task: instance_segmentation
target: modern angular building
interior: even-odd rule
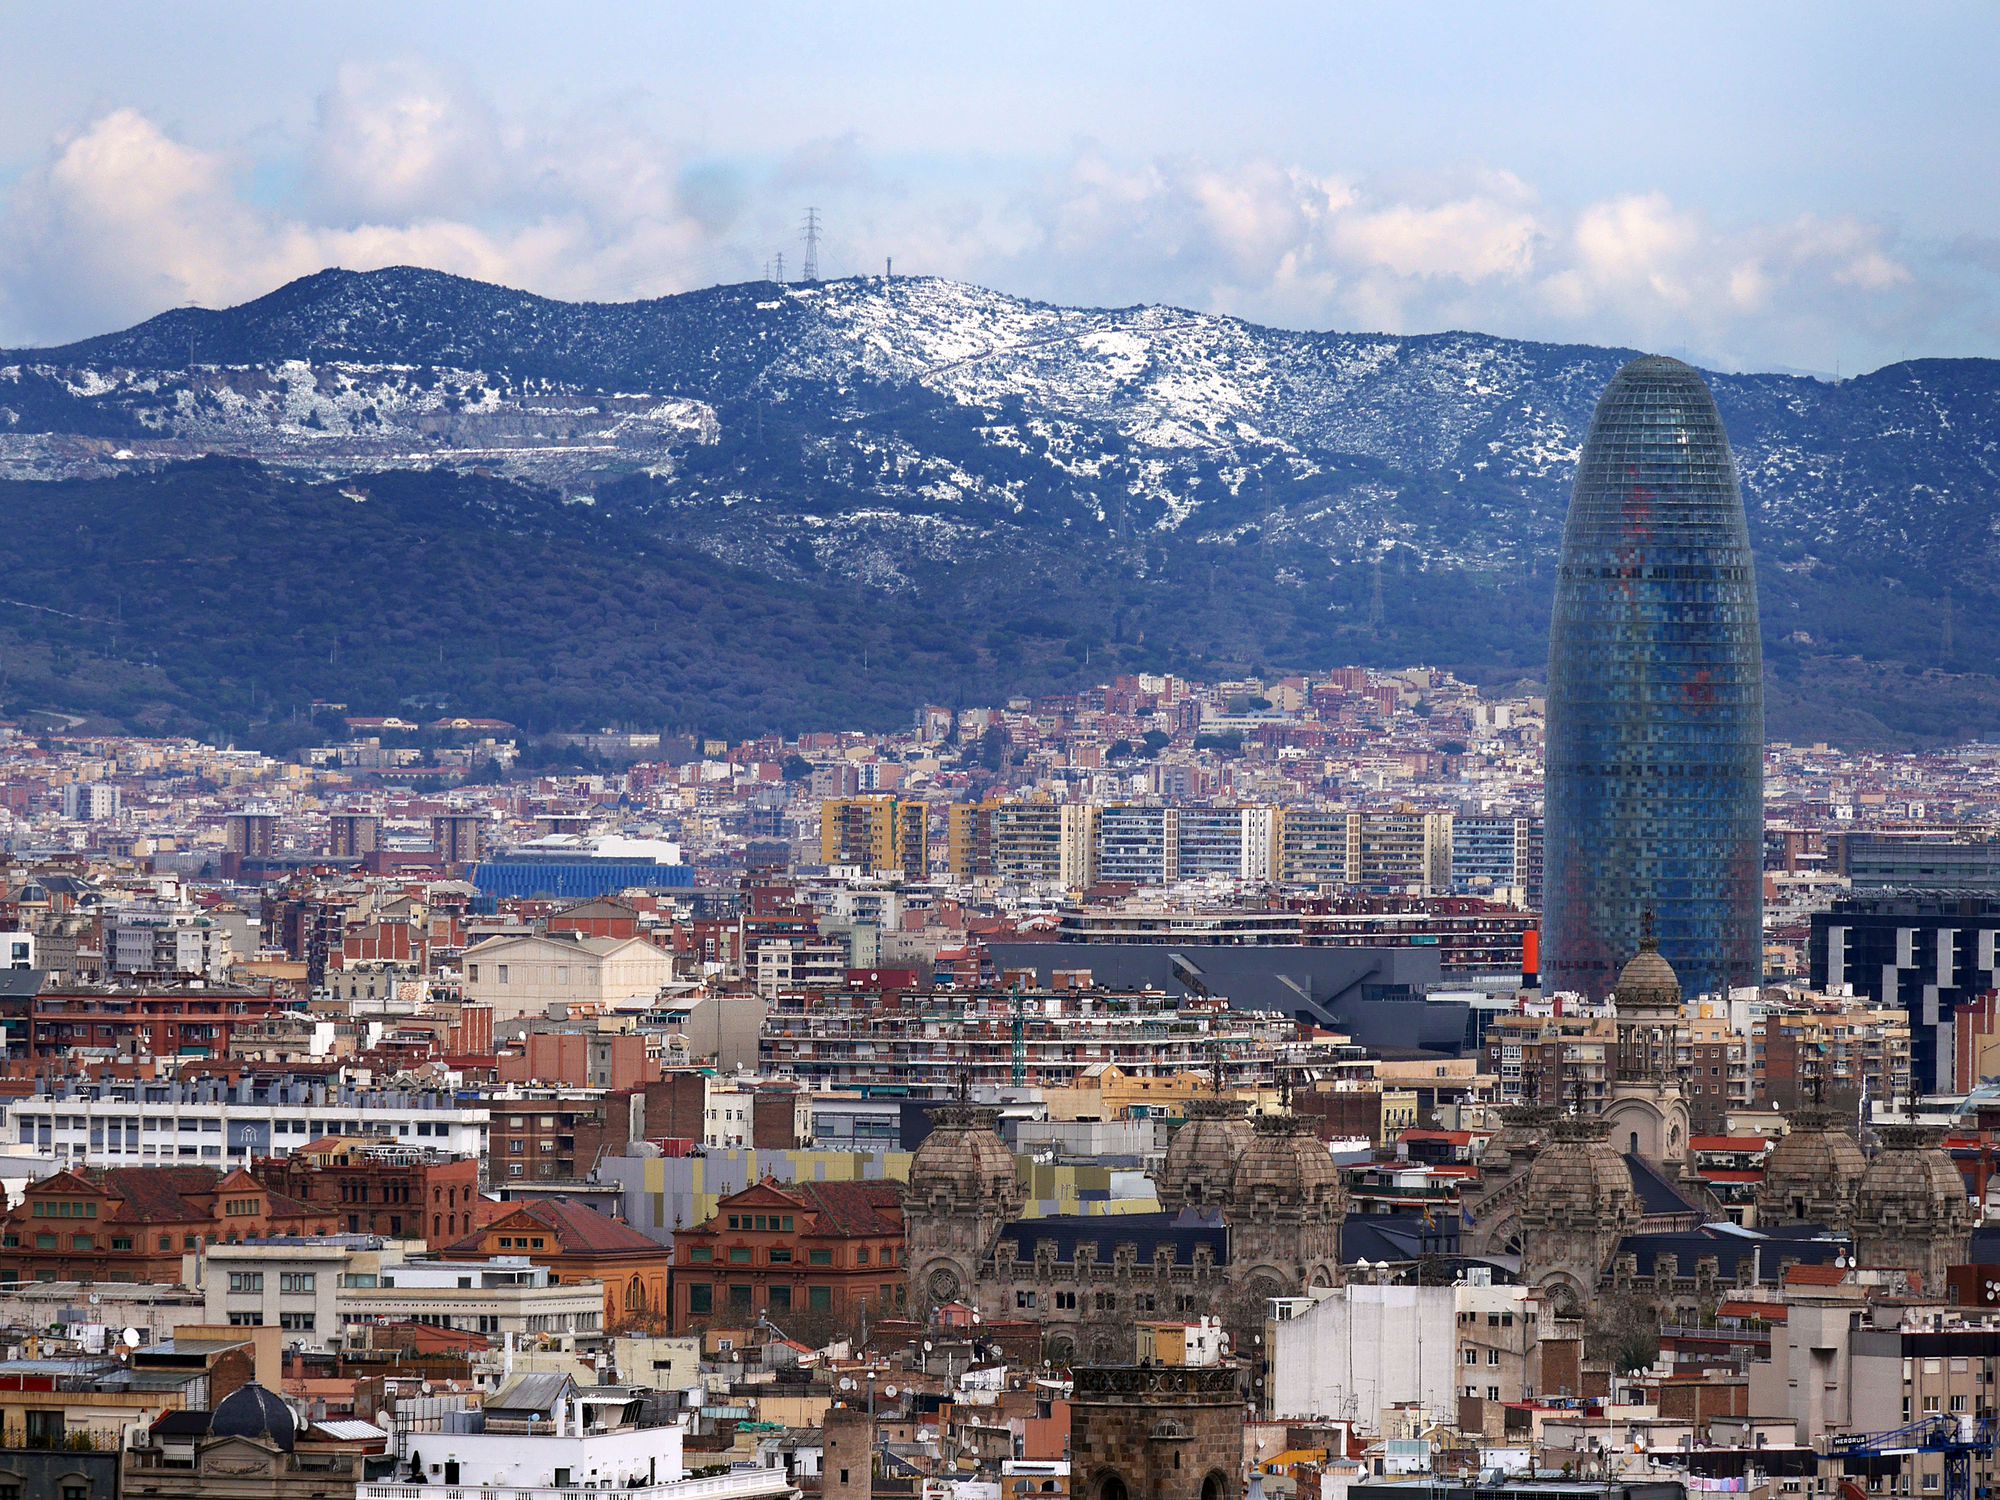
[[[1745,517],[1729,444],[1714,399],[1695,370],[1673,359],[1649,356],[1632,361],[1616,375],[1599,402],[1580,460],[1563,542],[1552,619],[1547,717],[1544,986],[1602,997],[1640,942],[1643,912],[1655,913],[1660,950],[1693,996],[1760,980],[1763,714],[1757,596]]]

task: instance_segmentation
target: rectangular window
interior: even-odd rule
[[[808,1289],[809,1294],[808,1303],[810,1310],[818,1312],[830,1311],[832,1302],[831,1288],[826,1286],[813,1286]]]
[[[831,1249],[820,1248],[808,1249],[808,1264],[812,1266],[830,1266],[834,1263]]]
[[[316,1285],[316,1273],[280,1273],[280,1292],[294,1294],[314,1293]]]
[[[689,1288],[689,1311],[691,1315],[702,1316],[713,1312],[713,1288],[705,1284],[692,1284]]]
[[[509,965],[500,963],[497,967],[497,983],[505,987],[509,982]]]
[[[792,1290],[790,1286],[780,1285],[769,1288],[769,1309],[775,1312],[788,1312],[792,1305]]]
[[[767,1255],[771,1264],[791,1264],[793,1260],[793,1253],[791,1249],[786,1247],[773,1247]]]
[[[750,1285],[734,1284],[728,1288],[729,1307],[732,1313],[749,1313],[753,1304],[753,1289]]]
[[[860,1266],[867,1266],[870,1262],[870,1253],[867,1247],[859,1247],[856,1252],[855,1265]]]
[[[728,1257],[729,1263],[733,1265],[749,1265],[752,1260],[752,1251],[750,1247],[744,1246],[734,1246],[729,1248]]]
[[[697,1264],[708,1264],[713,1262],[714,1256],[713,1248],[709,1246],[695,1246],[690,1248],[690,1262]]]
[[[234,1293],[261,1293],[263,1289],[263,1272],[232,1272],[229,1276],[229,1292]]]

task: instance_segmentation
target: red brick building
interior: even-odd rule
[[[67,1169],[26,1187],[21,1202],[0,1215],[0,1281],[180,1282],[183,1256],[213,1242],[233,1243],[276,1235],[327,1235],[338,1231],[334,1217],[270,1189],[247,1171],[190,1165]]]
[[[764,1313],[784,1328],[788,1317],[808,1317],[842,1327],[859,1323],[864,1306],[877,1316],[892,1316],[904,1303],[903,1226],[900,1185],[889,1182],[779,1184],[768,1179],[721,1200],[712,1219],[675,1235],[672,1297],[673,1327],[680,1331],[716,1320],[740,1326]]]
[[[58,1056],[73,1048],[147,1053],[161,1057],[227,1057],[232,1034],[290,1006],[271,990],[174,989],[106,990],[73,988],[45,991],[34,998],[28,1014],[28,1043],[30,1056]]]
[[[335,1231],[423,1241],[433,1250],[474,1230],[481,1220],[478,1161],[471,1157],[455,1157],[429,1149],[330,1137],[309,1143],[287,1157],[258,1161],[254,1170],[257,1178],[275,1191],[315,1211],[332,1216]]]

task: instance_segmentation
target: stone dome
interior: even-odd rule
[[[1797,1112],[1788,1131],[1769,1151],[1757,1197],[1759,1223],[1809,1222],[1845,1229],[1868,1164],[1857,1141],[1824,1109]]]
[[[983,1210],[1008,1215],[1018,1212],[1023,1200],[1017,1181],[1015,1157],[996,1132],[997,1111],[962,1104],[943,1107],[933,1113],[933,1129],[911,1158],[905,1201],[906,1208],[945,1213]]]
[[[1649,926],[1641,940],[1638,952],[1625,964],[1614,987],[1614,1008],[1620,1018],[1643,1016],[1680,1016],[1683,1010],[1681,985],[1673,968],[1660,952],[1658,941]]]
[[[1539,1225],[1568,1225],[1588,1229],[1612,1229],[1638,1216],[1630,1169],[1609,1141],[1607,1124],[1603,1120],[1564,1116],[1555,1121],[1546,1145],[1534,1159],[1524,1183],[1524,1217]]]
[[[1973,1215],[1963,1180],[1949,1153],[1942,1149],[1940,1131],[1924,1126],[1893,1125],[1879,1128],[1883,1147],[1867,1166],[1856,1193],[1854,1219],[1857,1235],[1927,1234],[1940,1237],[1969,1235]]]
[[[1505,1106],[1500,1112],[1501,1125],[1480,1150],[1479,1165],[1482,1177],[1496,1177],[1505,1173],[1516,1159],[1531,1160],[1544,1144],[1558,1112],[1551,1107],[1531,1104]]]
[[[1228,1098],[1202,1097],[1191,1099],[1186,1106],[1184,1123],[1173,1132],[1155,1187],[1162,1208],[1172,1211],[1188,1207],[1219,1208],[1226,1206],[1242,1160],[1250,1146],[1254,1131],[1239,1102]]]
[[[210,1414],[208,1431],[211,1437],[241,1437],[266,1442],[282,1451],[292,1451],[296,1437],[296,1423],[291,1411],[284,1401],[257,1382],[251,1381],[233,1391],[215,1406]]]
[[[1334,1218],[1346,1213],[1345,1183],[1339,1169],[1309,1121],[1291,1115],[1258,1117],[1240,1161],[1230,1195],[1233,1212],[1250,1217],[1261,1215],[1309,1218]]]

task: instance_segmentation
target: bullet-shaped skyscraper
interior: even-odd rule
[[[1756,587],[1745,516],[1729,443],[1713,397],[1694,368],[1650,355],[1621,368],[1599,401],[1580,460],[1565,530],[1552,616],[1547,719],[1543,987],[1602,997],[1639,944],[1644,913],[1654,913],[1660,947],[1690,996],[1758,982],[1762,972],[1762,677]]]

